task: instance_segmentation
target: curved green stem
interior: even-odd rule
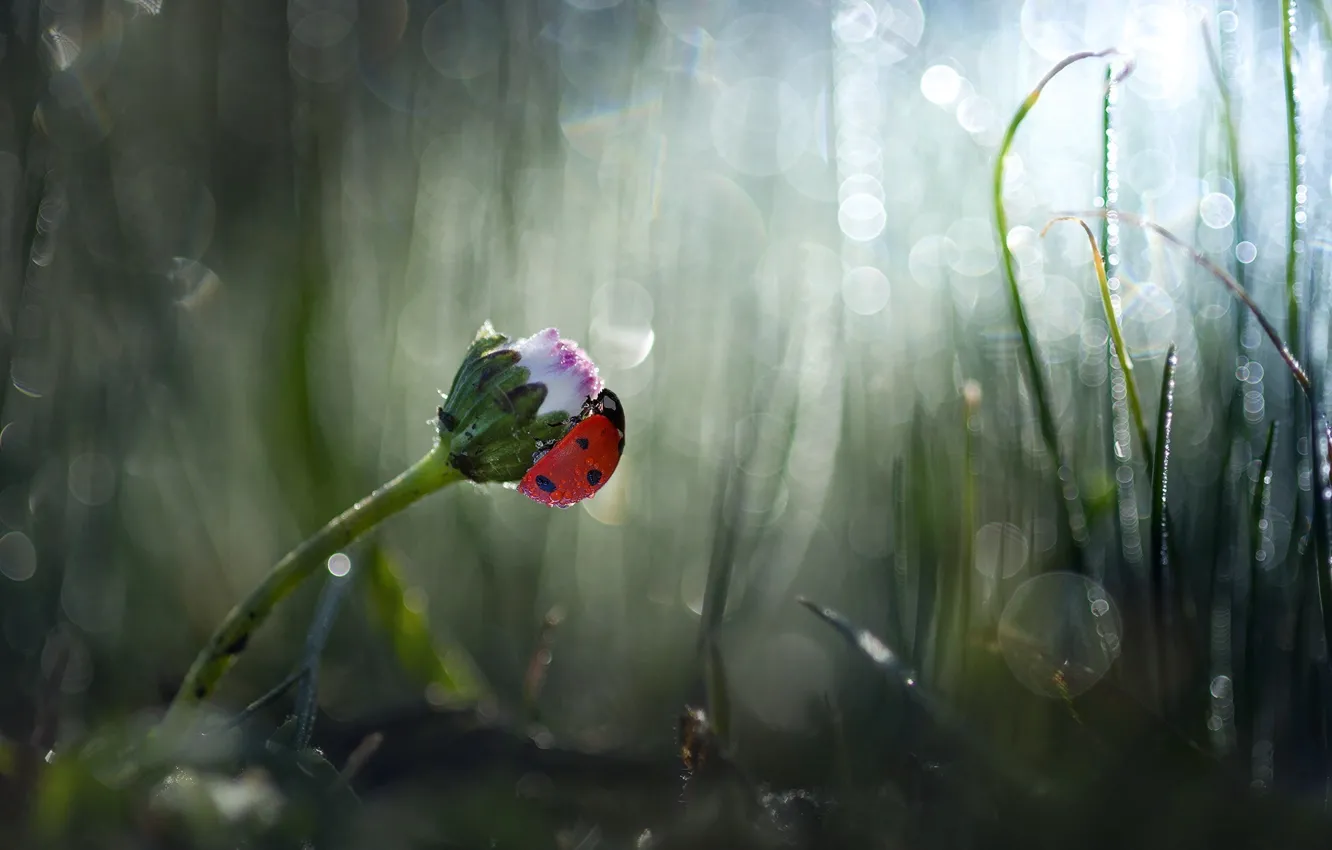
[[[194,661],[157,731],[159,739],[170,740],[188,725],[189,710],[207,698],[247,645],[251,637],[280,601],[306,580],[324,567],[330,557],[382,521],[432,493],[463,478],[462,474],[448,463],[448,443],[440,442],[426,455],[402,473],[339,515],[277,562],[260,584],[232,609]]]
[[[1011,307],[1026,356],[1028,376],[1042,438],[1061,476],[1071,473],[1059,444],[1058,430],[1034,336],[1030,328],[1016,274],[1013,255],[1007,241],[1008,222],[1003,196],[1005,161],[1021,123],[1037,102],[1044,88],[1058,73],[1071,64],[1085,59],[1116,55],[1118,51],[1111,49],[1074,53],[1054,65],[1025,98],[1013,116],[1004,134],[994,166],[992,192],[996,238]],[[1063,520],[1068,524],[1076,551],[1080,554],[1087,541],[1086,523],[1081,503],[1068,487],[1061,487]],[[1131,66],[1127,66],[1118,78],[1123,77]]]

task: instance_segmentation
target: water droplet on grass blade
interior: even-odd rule
[[[1204,196],[1199,203],[1199,215],[1203,223],[1209,228],[1218,229],[1228,226],[1233,220],[1235,216],[1235,206],[1233,200],[1226,195],[1219,192],[1211,192]]]

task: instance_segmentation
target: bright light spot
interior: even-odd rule
[[[1088,49],[1083,34],[1083,28],[1065,0],[1024,0],[1019,18],[1022,35],[1029,45],[1044,59],[1053,62],[1075,51]]]
[[[37,561],[35,549],[29,538],[21,532],[14,531],[0,537],[0,573],[14,582],[21,582],[32,578],[36,571]]]
[[[840,204],[838,215],[839,227],[848,238],[857,241],[869,241],[878,237],[882,232],[886,224],[886,214],[882,200],[867,193],[860,193],[847,198]]]
[[[1007,247],[1022,267],[1035,266],[1040,264],[1044,258],[1043,244],[1040,236],[1035,229],[1024,225],[1020,225],[1010,229],[1006,239]]]
[[[1240,263],[1245,264],[1251,263],[1256,259],[1257,253],[1256,247],[1253,242],[1243,241],[1236,245],[1234,249],[1236,258]]]
[[[1231,33],[1237,31],[1239,24],[1239,17],[1235,12],[1227,10],[1220,13],[1217,18],[1219,29],[1223,32]]]
[[[950,104],[958,97],[962,81],[958,73],[951,67],[944,65],[933,65],[922,74],[920,82],[920,89],[925,98],[934,104],[942,106]]]
[[[642,363],[650,354],[655,341],[653,325],[654,301],[651,295],[642,285],[630,280],[622,280],[606,284],[596,291],[592,297],[589,348],[595,359],[605,367],[616,369],[630,369]]]
[[[995,522],[986,524],[977,530],[974,540],[974,568],[985,577],[1001,576],[1006,579],[1013,577],[1025,567],[1029,554],[1029,546],[1025,535],[1015,524]]]
[[[1232,200],[1227,195],[1217,192],[1211,192],[1202,198],[1199,205],[1199,215],[1204,224],[1210,228],[1219,229],[1228,226],[1235,217],[1235,206]]]
[[[1079,695],[1090,688],[1105,675],[1119,654],[1122,637],[1120,620],[1113,602],[1101,587],[1087,578],[1068,572],[1050,572],[1028,580],[1014,591],[1000,618],[997,635],[1001,651],[1016,679],[1034,693],[1054,698]]]
[[[955,221],[947,230],[946,237],[957,252],[949,255],[950,267],[959,274],[969,277],[980,277],[986,275],[996,267],[997,259],[992,227],[988,220],[980,218],[962,218]]]
[[[336,577],[344,577],[350,572],[351,566],[351,562],[348,556],[343,553],[336,553],[328,559],[327,566],[329,573]]]
[[[858,635],[858,643],[862,650],[875,662],[881,664],[887,664],[892,662],[894,655],[883,642],[869,631],[861,631]]]
[[[842,280],[842,298],[848,310],[863,316],[872,316],[883,310],[888,304],[890,295],[888,279],[881,270],[872,266],[864,266],[847,271]]]
[[[878,17],[873,7],[862,1],[843,6],[833,19],[833,33],[839,41],[849,44],[857,44],[874,36],[878,26]]]
[[[843,202],[850,198],[860,194],[868,194],[878,199],[882,202],[886,200],[884,188],[878,179],[868,173],[853,174],[845,179],[839,187],[838,192],[838,200]]]
[[[69,490],[76,500],[88,506],[98,506],[109,500],[113,493],[116,480],[116,470],[111,461],[104,455],[92,452],[77,455],[70,461],[67,474]]]

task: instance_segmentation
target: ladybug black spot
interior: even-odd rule
[[[535,483],[538,488],[544,492],[549,493],[553,493],[557,488],[555,483],[550,479],[545,476],[539,475],[535,477]]]
[[[587,472],[586,478],[589,484],[595,486],[602,480],[602,472],[596,469],[592,469]]]
[[[575,441],[581,449],[586,450],[588,449],[590,444],[588,438],[576,438]]]

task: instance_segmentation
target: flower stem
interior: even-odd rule
[[[195,659],[158,730],[158,735],[168,743],[188,725],[189,710],[207,698],[247,645],[251,637],[280,601],[326,564],[328,558],[388,517],[463,477],[448,461],[448,442],[440,442],[426,455],[402,473],[339,515],[277,562],[261,583],[233,608]]]

